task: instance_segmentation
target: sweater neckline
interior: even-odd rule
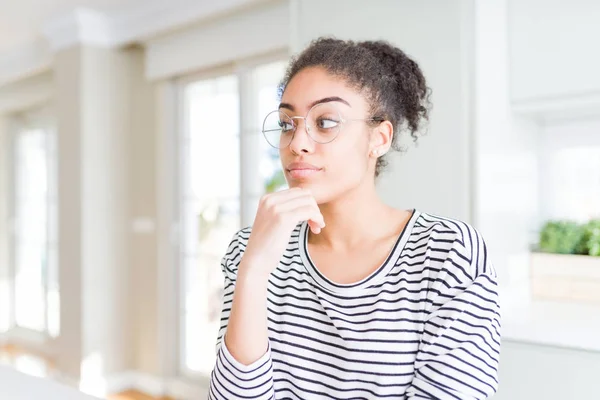
[[[421,213],[413,209],[412,214],[402,231],[397,238],[391,250],[382,264],[372,273],[363,279],[357,282],[346,284],[336,283],[322,274],[312,260],[308,251],[308,237],[309,227],[306,221],[301,224],[298,243],[300,256],[308,272],[318,285],[327,291],[340,293],[345,292],[361,290],[377,284],[383,280],[394,266],[399,258],[407,242],[416,221]]]

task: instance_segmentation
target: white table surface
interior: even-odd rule
[[[561,347],[582,350],[600,352],[600,306],[576,303],[553,301],[533,301],[526,288],[522,287],[508,287],[501,290],[502,339],[511,341]]]
[[[52,380],[35,377],[17,371],[9,366],[0,365],[0,398],[3,400],[98,400],[97,398],[86,395],[75,389],[61,384]]]

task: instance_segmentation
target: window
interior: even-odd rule
[[[251,130],[250,134],[259,136],[260,149],[259,151],[263,156],[260,160],[260,174],[263,184],[263,190],[266,192],[271,192],[279,190],[287,186],[280,163],[278,150],[270,146],[264,139],[261,132],[263,120],[268,113],[278,108],[279,102],[276,95],[277,86],[284,73],[285,63],[274,63],[258,67],[254,72],[254,78],[257,90],[257,101],[256,128]],[[263,195],[261,192],[259,197]]]
[[[208,79],[183,82],[180,95],[183,121],[179,145],[180,163],[179,215],[182,234],[180,250],[180,312],[181,368],[185,374],[209,375],[215,363],[215,344],[219,327],[222,302],[223,280],[220,264],[234,233],[242,227],[251,224],[259,198],[268,190],[275,190],[283,186],[277,151],[272,150],[263,139],[260,129],[264,115],[277,107],[277,85],[284,72],[284,63],[278,62],[260,66],[235,74],[223,75]]]
[[[55,338],[59,333],[59,299],[57,253],[57,221],[56,148],[54,131],[46,124],[38,121],[32,122],[33,117],[28,115],[15,118],[14,132],[10,149],[11,168],[11,215],[9,247],[10,257],[9,270],[0,288],[3,308],[0,313],[3,317],[0,326],[4,331],[16,328],[22,328],[43,333]]]

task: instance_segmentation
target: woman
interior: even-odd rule
[[[398,147],[400,129],[407,130],[415,139],[428,114],[428,89],[419,66],[398,49],[385,42],[355,42],[319,38],[292,62],[281,86],[280,109],[266,117],[263,131],[269,143],[278,148],[289,189],[262,197],[253,226],[240,231],[234,237],[222,263],[225,280],[225,296],[218,345],[217,362],[211,378],[210,399],[484,399],[496,392],[500,341],[500,321],[496,278],[481,235],[468,224],[419,212],[395,209],[383,203],[376,193],[375,180],[385,165],[384,154]]]

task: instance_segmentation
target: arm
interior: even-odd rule
[[[240,231],[232,243],[223,261],[222,266],[225,277],[225,290],[221,329],[218,338],[218,357],[211,379],[209,397],[214,400],[252,399],[259,400],[274,398],[273,368],[268,338],[267,319],[267,293],[268,277],[277,266],[289,242],[290,234],[300,221],[307,221],[314,233],[319,233],[325,224],[315,199],[309,191],[299,188],[293,188],[285,191],[268,194],[261,198],[250,236],[243,251],[239,239],[247,239],[241,235],[249,235],[250,231]]]
[[[407,392],[408,398],[423,399],[486,399],[496,392],[498,385],[497,373],[500,353],[500,312],[496,274],[487,260],[487,251],[484,242],[476,231],[471,230],[472,244],[456,242],[443,264],[434,288],[428,297],[432,300],[431,310],[425,322],[424,330],[415,365],[415,376]]]
[[[225,278],[225,290],[220,329],[217,341],[217,361],[211,377],[209,399],[214,400],[253,399],[273,399],[273,385],[272,366],[267,329],[267,278],[251,274],[242,261],[237,269],[236,264],[242,257],[238,241],[234,238],[222,263],[222,268]]]

